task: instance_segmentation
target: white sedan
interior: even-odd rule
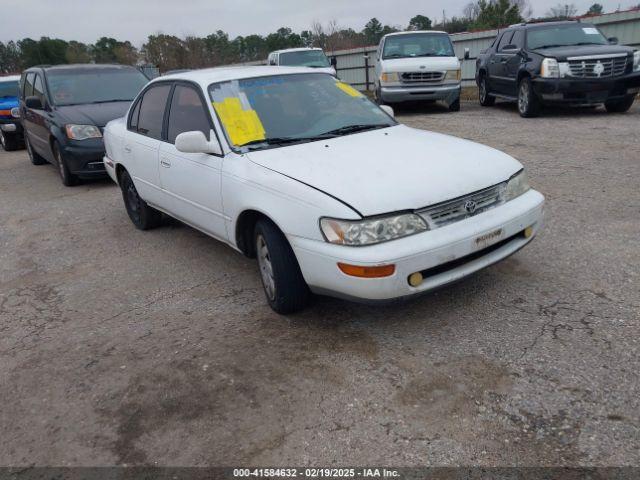
[[[395,122],[391,108],[377,106],[350,86],[329,75],[305,68],[243,67],[193,71],[161,77],[148,84],[132,104],[126,117],[110,122],[104,131],[106,170],[122,189],[125,207],[135,227],[145,230],[160,225],[162,211],[257,259],[267,300],[275,312],[288,313],[304,308],[312,292],[367,302],[383,302],[420,294],[456,280],[507,257],[530,242],[542,224],[544,196],[529,187],[523,165],[503,152],[458,138],[411,128]]]

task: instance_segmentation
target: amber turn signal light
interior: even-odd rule
[[[342,263],[337,264],[341,271],[347,275],[362,278],[378,278],[390,276],[395,272],[395,265],[371,266],[373,267],[365,266],[359,266]]]

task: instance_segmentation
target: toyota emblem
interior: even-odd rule
[[[474,213],[477,207],[477,206],[476,202],[472,200],[467,200],[464,205],[464,209],[470,214]]]

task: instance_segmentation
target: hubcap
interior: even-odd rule
[[[0,143],[4,148],[5,144],[5,138],[3,133],[0,129]]]
[[[139,201],[139,197],[132,182],[129,182],[127,186],[126,192],[127,196],[128,204],[132,213],[137,217],[139,215],[140,207]]]
[[[480,85],[480,98],[482,102],[484,102],[486,97],[486,80],[483,78]]]
[[[273,275],[273,269],[268,248],[263,236],[258,234],[256,244],[258,261],[262,280],[265,291],[269,299],[272,300],[275,298],[275,283]]]
[[[65,176],[65,171],[60,154],[57,148],[56,149],[54,145],[54,155],[58,165],[59,172],[62,178],[64,179],[66,175]]]
[[[528,83],[522,82],[520,89],[520,93],[518,101],[519,108],[521,112],[526,112],[528,108],[529,100],[529,88]]]

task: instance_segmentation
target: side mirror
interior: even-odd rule
[[[380,105],[380,108],[386,113],[393,118],[395,118],[395,114],[393,109],[391,106],[387,105]]]
[[[608,38],[608,43],[613,45],[617,45],[619,42],[619,41],[618,37],[612,37]]]
[[[39,97],[35,96],[29,96],[25,98],[25,104],[26,108],[38,110],[42,110],[43,106],[41,101]]]
[[[332,67],[336,68],[337,64],[337,58],[334,56],[333,55],[330,59],[330,63]]]
[[[470,59],[470,50],[469,48],[465,48],[464,51],[464,59],[466,60]]]
[[[177,136],[175,142],[175,148],[179,151],[185,153],[200,153],[222,155],[222,150],[216,138],[213,130],[211,130],[210,135],[211,141],[208,140],[202,131],[191,131],[182,133]]]

